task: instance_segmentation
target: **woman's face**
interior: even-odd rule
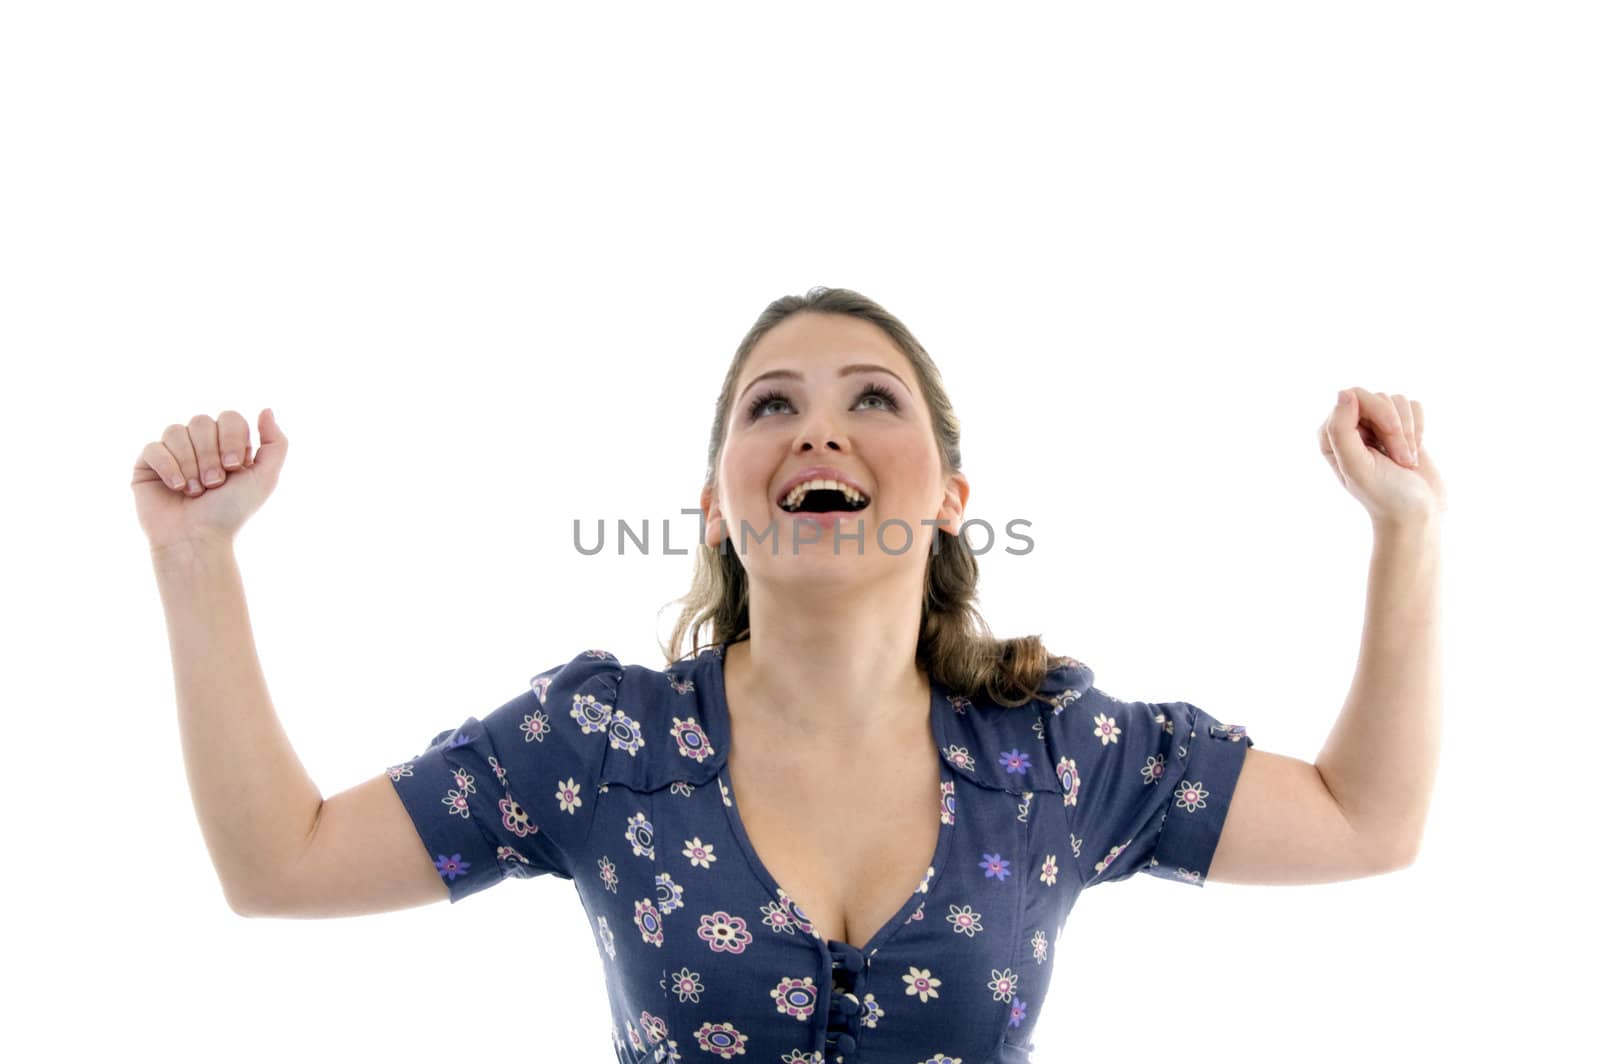
[[[707,512],[706,544],[715,547],[728,536],[750,576],[860,579],[862,566],[892,565],[895,559],[922,569],[938,529],[924,521],[937,521],[950,532],[957,530],[969,488],[962,473],[943,475],[928,411],[909,360],[877,327],[856,317],[799,312],[769,331],[751,352],[736,381],[717,473],[717,490],[702,492],[702,509]],[[784,511],[779,496],[793,478],[811,466],[831,466],[867,495],[868,503],[860,512],[840,515],[837,530]],[[881,527],[893,517],[904,523]]]

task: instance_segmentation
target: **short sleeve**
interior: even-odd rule
[[[530,688],[480,719],[470,716],[459,726],[436,736],[423,753],[387,771],[428,853],[448,887],[451,904],[510,877],[525,878],[549,874],[570,880],[589,833],[610,723],[623,669],[617,658],[605,650],[590,650],[531,678]]]
[[[1203,887],[1248,747],[1254,745],[1242,725],[1225,724],[1188,702],[1124,702],[1092,687],[1079,700],[1056,713],[1052,723],[1067,759],[1062,772],[1077,864],[1084,887],[1127,879],[1139,871]]]

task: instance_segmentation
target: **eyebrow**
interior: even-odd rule
[[[854,373],[877,372],[886,373],[895,378],[908,392],[912,391],[898,375],[884,366],[864,363],[853,363],[841,367],[837,373],[840,378]],[[770,378],[802,380],[802,375],[796,371],[785,369],[774,369],[759,375],[751,380],[740,394],[741,399],[757,382]]]

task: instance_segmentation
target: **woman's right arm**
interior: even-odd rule
[[[242,582],[231,542],[205,540],[151,551],[168,629],[184,762],[191,794],[204,838],[230,906],[244,916],[260,912],[271,903],[280,876],[299,860],[323,804],[322,796],[297,757],[272,707],[251,632]]]
[[[244,418],[229,410],[219,422],[204,416],[168,428],[161,442],[148,445],[134,469],[133,488],[142,526],[146,532],[168,629],[184,762],[198,821],[229,906],[242,915],[299,916],[354,915],[418,905],[448,897],[448,890],[386,774],[325,801],[297,757],[273,709],[256,652],[232,539],[238,528],[273,490],[288,444],[269,411],[262,411],[261,450],[252,461]],[[207,470],[227,471],[213,487],[203,487]]]
[[[204,542],[152,553],[168,626],[186,773],[201,829],[230,907],[244,916],[335,917],[389,911],[446,899],[449,893],[386,773],[325,801],[297,756],[273,709],[253,640],[242,582],[231,542]]]

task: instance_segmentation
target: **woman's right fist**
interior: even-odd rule
[[[274,490],[287,450],[287,442],[269,407],[258,416],[260,448],[252,455],[249,426],[242,414],[228,409],[216,419],[198,414],[186,425],[169,425],[159,440],[147,444],[135,464],[132,482],[138,518],[153,551],[208,540],[231,542],[236,532]]]

